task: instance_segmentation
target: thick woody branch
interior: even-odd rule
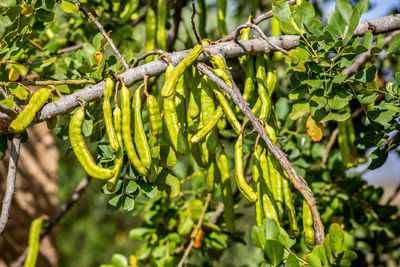
[[[238,57],[244,55],[264,54],[277,51],[274,46],[287,50],[291,49],[298,45],[299,36],[286,35],[267,38],[268,42],[262,39],[255,39],[247,41],[240,41],[236,42],[232,41],[224,43],[220,43],[206,47],[213,54],[219,54],[226,58]],[[54,102],[45,105],[40,112],[36,115],[35,123],[53,118],[61,114],[65,114],[70,110],[80,105],[76,100],[78,96],[88,102],[101,98],[104,90],[104,81],[97,84],[88,86],[83,89]],[[167,63],[163,60],[158,59],[141,66],[127,70],[119,76],[123,78],[127,86],[129,86],[138,81],[143,80],[145,76],[150,77],[156,76],[164,72],[167,67]],[[379,21],[374,20],[370,23],[375,23],[377,29],[383,29],[379,25],[394,21],[398,22],[386,26],[383,30],[388,31],[392,31],[400,29],[400,15],[392,15],[381,18]],[[181,61],[189,54],[190,50],[187,50],[168,54],[175,66]],[[209,55],[203,53],[197,60],[201,62],[209,59]],[[10,133],[10,130],[4,127],[0,129],[0,135]],[[369,29],[364,29],[363,34],[367,33]],[[356,29],[361,35],[361,30]]]
[[[303,196],[305,200],[310,208],[313,219],[317,244],[321,244],[324,239],[324,228],[317,208],[315,199],[303,178],[300,177],[288,160],[285,154],[278,147],[274,145],[272,141],[265,132],[263,127],[259,121],[252,112],[247,102],[243,99],[242,95],[230,87],[203,64],[199,63],[197,67],[200,72],[206,75],[214,82],[228,93],[236,104],[251,123],[257,132],[264,141],[269,149],[278,161],[286,172],[290,180]]]
[[[19,155],[20,148],[21,134],[16,134],[12,140],[12,144],[9,161],[9,165],[8,169],[6,189],[3,201],[0,219],[0,235],[4,230],[8,221],[10,208],[11,206],[13,196],[15,189],[15,181],[17,170]]]

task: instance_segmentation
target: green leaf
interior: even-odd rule
[[[400,53],[400,33],[398,33],[389,44],[388,49],[388,53],[391,54],[396,54]]]
[[[317,79],[315,80],[304,80],[304,82],[312,88],[315,89],[323,88],[324,80]]]
[[[128,211],[130,211],[134,209],[135,205],[135,201],[132,197],[128,196],[125,196],[124,202],[123,205],[123,210]]]
[[[352,76],[351,76],[350,80],[355,83],[364,84],[372,82],[375,79],[377,71],[375,65],[372,65],[368,67],[359,72]]]
[[[338,262],[338,266],[345,267],[351,266],[351,263],[357,258],[357,254],[354,252],[349,250],[345,250],[343,254],[339,259]]]
[[[63,0],[61,4],[61,6],[62,10],[68,13],[75,13],[73,14],[78,15],[79,7],[76,5],[68,1],[64,0]]]
[[[290,8],[288,4],[284,2],[280,2],[274,1],[272,5],[274,16],[279,22],[285,22],[283,21],[290,22],[291,13]]]
[[[395,77],[397,85],[400,86],[400,72],[396,72]]]
[[[20,100],[26,100],[28,97],[28,93],[23,87],[18,85],[16,88],[13,88],[9,87],[9,90],[12,95],[16,97]]]
[[[351,4],[346,0],[337,0],[335,9],[337,9],[346,23],[349,24],[351,19],[352,14],[353,12]]]
[[[125,192],[129,194],[131,194],[137,191],[138,187],[137,183],[133,180],[128,180],[127,185],[125,187]]]
[[[300,263],[297,258],[293,254],[289,254],[289,255],[285,264],[285,267],[300,267]]]
[[[109,211],[113,211],[118,210],[121,206],[122,202],[121,199],[121,195],[116,195],[118,196],[115,196],[111,199],[108,201],[107,210]]]
[[[265,237],[267,240],[272,239],[277,239],[280,233],[279,227],[274,219],[268,218],[266,219],[265,220],[263,226],[265,230]]]
[[[15,106],[14,101],[10,98],[5,98],[7,99],[2,99],[0,100],[0,104],[3,105],[7,106],[13,109],[15,108]]]
[[[178,226],[178,233],[181,235],[187,235],[191,232],[193,227],[194,227],[194,223],[190,216],[183,216],[185,217],[181,217]]]
[[[379,95],[379,93],[371,93],[369,94],[363,94],[357,95],[357,98],[361,104],[368,105],[374,102]]]
[[[42,61],[41,65],[39,66],[42,68],[46,67],[50,65],[55,61],[57,60],[57,57],[52,57],[54,58],[50,58],[46,60]]]
[[[332,81],[333,83],[338,84],[342,84],[345,79],[348,76],[344,74],[337,74],[333,77]]]
[[[93,120],[91,119],[85,119],[82,126],[82,132],[85,137],[89,137],[92,133],[93,129]]]
[[[343,37],[345,31],[346,23],[343,19],[340,13],[335,9],[334,12],[329,15],[328,16],[328,25],[326,26],[326,30],[330,32],[333,36],[338,36]]]
[[[253,226],[251,234],[251,237],[255,245],[256,246],[261,248],[264,249],[266,243],[266,239],[264,227],[263,226],[257,227],[259,226]]]
[[[16,0],[2,0],[1,2],[1,6],[4,7],[8,7],[16,5]]]
[[[154,230],[156,229],[152,229],[143,227],[138,227],[140,228],[135,228],[131,230],[130,230],[129,234],[129,238],[132,240],[137,241],[145,241],[149,235],[156,231]]]
[[[354,8],[354,10],[357,10],[361,16],[363,14],[369,9],[369,0],[360,0]]]
[[[292,108],[291,113],[290,111],[289,118],[292,120],[296,120],[304,116],[307,111],[308,111],[310,106],[309,102],[305,102],[301,103],[298,103],[293,105]]]
[[[264,249],[264,251],[267,256],[270,260],[272,262],[273,266],[278,266],[282,261],[282,260],[284,253],[284,249],[283,245],[279,242],[275,240],[267,240]]]
[[[121,254],[117,254],[119,253],[112,255],[112,264],[116,267],[124,267],[128,265],[128,262],[125,256]]]
[[[386,146],[385,146],[375,149],[370,155],[370,159],[371,157],[372,161],[369,166],[368,169],[372,170],[376,169],[380,167],[386,162],[388,155]]]
[[[373,36],[372,32],[368,32],[364,35],[362,45],[367,49],[368,49],[370,45],[371,45],[373,40]]]
[[[288,98],[294,100],[303,99],[303,98],[308,91],[308,88],[305,84],[294,89],[290,92]]]
[[[156,197],[157,195],[157,186],[156,186],[153,184],[146,183],[145,181],[141,180],[138,184],[140,189],[147,197],[152,198]]]
[[[336,255],[340,254],[343,250],[344,233],[339,224],[335,223],[329,227],[330,242],[332,251],[335,255]]]
[[[312,24],[313,21],[315,16],[315,12],[313,6],[313,5],[306,1],[303,1],[299,7],[298,7],[296,12],[294,15],[294,19],[297,25],[300,29],[304,29],[304,25],[308,25]]]
[[[17,6],[14,6],[10,8],[6,11],[6,15],[9,17],[10,21],[14,21],[20,14],[22,10],[22,9],[19,5],[15,5]]]
[[[40,8],[42,9],[37,10],[36,13],[36,17],[38,20],[39,21],[46,22],[50,22],[54,20],[55,14],[54,12],[46,11],[47,10]]]
[[[312,266],[310,267],[322,267],[321,261],[320,260],[316,255],[312,254],[308,254],[306,257],[307,262]]]
[[[322,243],[321,245],[315,246],[313,249],[312,254],[318,257],[322,262],[324,266],[329,266],[329,262],[326,253],[325,248]]]
[[[386,124],[390,122],[393,118],[394,112],[389,110],[375,110],[371,111],[368,111],[368,116],[374,121],[382,124]]]
[[[98,32],[100,33],[97,33],[94,37],[92,41],[92,44],[97,51],[100,51],[101,47],[101,42],[104,37],[103,37],[102,33]]]

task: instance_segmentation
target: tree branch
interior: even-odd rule
[[[264,54],[277,51],[270,43],[286,50],[290,50],[299,44],[299,36],[286,35],[284,36],[268,37],[269,43],[261,39],[254,39],[246,41],[241,40],[237,42],[232,41],[208,46],[207,50],[214,54],[220,54],[226,58],[230,58],[245,55]],[[104,91],[104,80],[94,85],[90,85],[72,94],[64,96],[63,98],[45,105],[37,114],[34,123],[50,119],[62,114],[66,114],[70,110],[78,106],[77,97],[80,97],[88,102],[101,98]],[[158,59],[141,66],[127,70],[119,76],[123,78],[127,86],[129,86],[138,81],[143,80],[145,76],[151,77],[156,76],[162,73],[166,70],[168,64],[163,60]],[[189,54],[190,50],[177,52],[168,54],[174,65],[178,64],[184,58]],[[394,19],[400,23],[400,16],[393,15],[380,18],[381,23],[392,21]],[[209,55],[204,53],[197,58],[199,62],[209,60]],[[12,133],[7,127],[0,129],[0,135],[5,134]],[[392,31],[400,29],[400,26],[396,28],[397,24],[392,24]],[[368,28],[363,34],[368,33]]]
[[[9,160],[9,165],[8,169],[6,189],[4,197],[3,202],[0,219],[0,235],[4,231],[9,217],[9,213],[15,188],[15,181],[17,170],[19,155],[20,148],[21,134],[15,134],[12,143],[10,155]]]
[[[86,175],[84,179],[79,183],[70,197],[63,205],[60,209],[54,216],[50,218],[48,225],[42,229],[40,236],[40,240],[44,238],[48,234],[49,234],[53,227],[57,225],[59,222],[76,203],[81,197],[85,191],[90,182],[91,178],[90,176]],[[25,248],[24,252],[22,253],[12,265],[13,267],[22,266],[28,252],[28,248]]]
[[[251,123],[257,132],[265,142],[269,149],[287,173],[289,179],[300,192],[302,194],[310,208],[313,219],[315,232],[315,236],[317,244],[321,244],[324,239],[324,228],[317,208],[315,199],[311,192],[308,188],[307,184],[303,178],[299,176],[288,160],[285,154],[278,147],[273,144],[271,140],[265,132],[263,127],[259,121],[252,112],[247,102],[243,98],[241,94],[236,92],[233,88],[229,87],[225,82],[218,77],[202,63],[198,63],[197,67],[200,72],[206,75],[214,82],[228,93],[236,104]]]
[[[115,45],[112,39],[109,37],[104,28],[97,20],[93,15],[89,9],[79,1],[78,0],[77,4],[87,15],[92,22],[96,25],[104,37],[108,42],[119,60],[126,70],[130,69],[128,64],[122,56],[121,54]]]

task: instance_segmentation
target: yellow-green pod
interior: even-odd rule
[[[148,170],[144,166],[140,160],[136,152],[131,136],[131,112],[130,93],[127,87],[124,85],[122,85],[120,93],[122,113],[122,135],[123,141],[127,155],[132,164],[137,171],[142,175],[148,175]]]
[[[234,208],[233,203],[233,198],[231,185],[230,180],[230,173],[228,159],[226,154],[223,149],[219,156],[217,161],[217,165],[219,170],[221,185],[221,197],[224,204],[224,218],[227,229],[231,233],[235,232]]]
[[[135,144],[140,159],[143,165],[149,170],[151,165],[152,160],[149,146],[144,129],[144,126],[142,120],[142,113],[141,100],[140,87],[135,92],[133,97],[132,106],[134,110],[134,136]]]
[[[166,0],[158,0],[157,9],[157,48],[162,50],[165,51],[166,49],[166,36],[167,38],[166,30],[167,10],[167,5]]]
[[[161,96],[165,98],[171,96],[175,91],[176,84],[178,83],[179,79],[182,75],[187,67],[191,65],[199,56],[204,50],[202,45],[198,44],[191,51],[186,58],[183,59],[173,70],[171,74],[165,82],[161,90]]]
[[[77,110],[71,119],[69,126],[69,135],[70,141],[73,151],[81,165],[88,175],[94,178],[103,180],[107,180],[111,178],[115,174],[114,170],[111,170],[97,166],[93,159],[91,154],[86,145],[82,133],[82,127],[84,120],[85,115],[84,110],[84,106],[83,106]]]
[[[255,204],[256,222],[257,226],[261,226],[263,224],[264,216],[263,206],[262,199],[263,192],[262,191],[262,172],[260,164],[260,159],[262,147],[259,144],[254,152],[252,171],[253,179],[255,184],[256,190],[257,200]]]
[[[283,191],[284,197],[285,207],[287,211],[289,221],[289,225],[292,232],[295,237],[298,237],[300,233],[298,225],[296,219],[296,213],[292,197],[292,193],[290,189],[290,185],[288,181],[285,179],[283,179]]]
[[[273,202],[269,196],[268,194],[263,194],[263,200],[262,198],[263,206],[263,210],[266,218],[270,218],[274,219],[277,223],[279,225],[280,225],[279,221],[279,217],[273,204]]]
[[[209,159],[207,171],[207,178],[206,176],[207,182],[207,189],[210,193],[214,192],[215,186],[215,184],[218,179],[217,180],[218,175],[219,175],[215,157],[215,155],[211,155],[211,157],[213,158]]]
[[[240,134],[235,144],[235,176],[237,184],[238,187],[240,191],[249,201],[253,203],[256,202],[257,198],[256,194],[253,190],[247,183],[244,176],[243,154],[243,134]]]
[[[167,192],[168,190],[168,195],[170,198],[174,198],[178,196],[180,192],[180,182],[178,178],[170,173],[169,172],[166,178],[166,185],[168,185]]]
[[[150,94],[147,97],[147,106],[149,113],[149,117],[151,128],[152,135],[156,142],[157,141],[161,135],[163,131],[163,124],[162,120],[160,107],[158,101],[156,97]]]
[[[151,7],[149,7],[146,14],[146,35],[145,46],[146,52],[152,51],[155,50],[156,40],[156,25],[157,27],[156,20],[156,15],[154,11]],[[149,56],[147,57],[146,58],[146,62],[150,62],[150,61],[154,60],[154,56]]]
[[[277,207],[277,211],[279,218],[283,218],[283,203],[284,199],[283,192],[283,178],[280,173],[274,166],[270,153],[268,153],[267,157],[270,175],[270,182],[271,186],[270,188],[273,195],[273,197]]]
[[[119,150],[117,154],[117,157],[115,161],[115,165],[113,169],[115,172],[114,176],[107,182],[107,190],[111,192],[115,190],[115,186],[118,179],[121,173],[122,167],[123,167],[124,155],[123,145],[122,134],[122,118],[121,109],[117,106],[116,105],[113,112],[114,126],[116,132],[116,136],[119,143]]]
[[[42,228],[43,219],[42,218],[38,218],[34,220],[33,220],[30,227],[28,245],[28,250],[24,265],[24,267],[32,267],[36,266],[37,256],[38,258],[40,239],[40,235]]]
[[[229,122],[236,133],[239,134],[241,130],[241,125],[236,116],[234,112],[231,108],[228,101],[226,99],[222,93],[217,90],[214,90],[214,94],[215,94]]]
[[[226,13],[226,9],[227,1],[225,0],[217,0],[217,6],[218,24],[218,29],[221,37],[226,36],[228,33],[227,26],[225,21]]]
[[[238,57],[239,62],[242,68],[246,73],[247,75],[248,64],[246,61],[252,56],[240,56],[242,57]],[[243,40],[249,40],[251,28],[250,27],[248,28],[243,28],[242,30],[242,34],[240,39]],[[251,23],[251,18],[250,16],[248,20],[246,23]]]
[[[280,22],[274,17],[272,17],[271,20],[271,35],[274,36],[281,35],[282,33],[280,27]],[[274,52],[274,56],[276,60],[280,60],[284,57],[283,56],[282,52]]]
[[[112,119],[111,103],[110,100],[112,96],[114,88],[114,83],[112,79],[111,78],[107,78],[105,82],[104,98],[102,107],[104,123],[106,128],[106,131],[110,145],[110,146],[114,151],[118,151],[119,147],[119,144],[117,140],[115,131]]]
[[[315,244],[315,232],[313,226],[313,219],[311,213],[311,211],[305,200],[303,200],[303,228],[306,246],[311,250],[314,248]]]
[[[48,100],[50,98],[51,94],[51,90],[46,88],[42,88],[35,92],[34,94],[30,99],[27,107],[11,122],[10,126],[16,133],[22,132],[30,125],[34,118],[36,114],[43,106]]]

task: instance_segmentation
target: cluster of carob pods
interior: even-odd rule
[[[110,147],[117,153],[113,169],[101,167],[96,164],[84,141],[82,130],[85,114],[85,101],[81,99],[82,104],[72,116],[69,126],[69,137],[72,148],[78,160],[88,175],[96,179],[107,180],[107,188],[112,191],[121,175],[125,154],[139,175],[147,178],[149,182],[159,182],[161,178],[170,197],[176,197],[180,190],[180,180],[169,170],[177,161],[176,153],[184,155],[190,152],[197,164],[207,170],[207,190],[213,192],[216,183],[220,183],[222,200],[225,206],[224,216],[227,229],[231,232],[235,231],[233,201],[228,158],[219,139],[219,132],[225,129],[228,121],[237,136],[234,159],[235,165],[234,172],[237,185],[243,196],[255,205],[257,225],[262,225],[264,218],[272,218],[279,224],[286,213],[293,236],[299,234],[292,197],[287,175],[280,165],[262,142],[255,141],[252,164],[252,177],[254,181],[254,189],[246,182],[244,170],[243,143],[245,133],[246,117],[241,124],[236,115],[240,110],[230,107],[230,97],[205,75],[200,75],[193,66],[192,81],[185,94],[184,73],[204,51],[203,45],[199,44],[193,48],[187,57],[174,67],[170,60],[165,75],[165,82],[160,93],[157,89],[148,93],[146,80],[135,92],[131,101],[130,92],[121,79],[116,79],[116,83],[110,78],[106,78],[103,105],[103,118]],[[239,57],[239,62],[246,74],[243,97],[248,102],[253,103],[252,112],[263,122],[266,132],[275,144],[276,140],[275,129],[276,125],[271,98],[277,82],[276,71],[267,56],[258,55]],[[18,133],[24,130],[29,126],[37,111],[47,102],[51,94],[51,89],[42,88],[33,95],[28,106],[11,124],[11,128]],[[233,86],[223,58],[206,50],[211,56],[212,71],[228,85]],[[303,202],[303,222],[306,244],[312,247],[314,243],[314,235],[313,222],[309,207]],[[143,87],[151,131],[147,137],[142,116],[142,104],[141,93]],[[112,110],[111,99],[115,90],[114,109]],[[117,96],[118,90],[120,101],[120,109]],[[185,101],[188,94],[189,100]],[[162,98],[162,110],[160,103]]]

